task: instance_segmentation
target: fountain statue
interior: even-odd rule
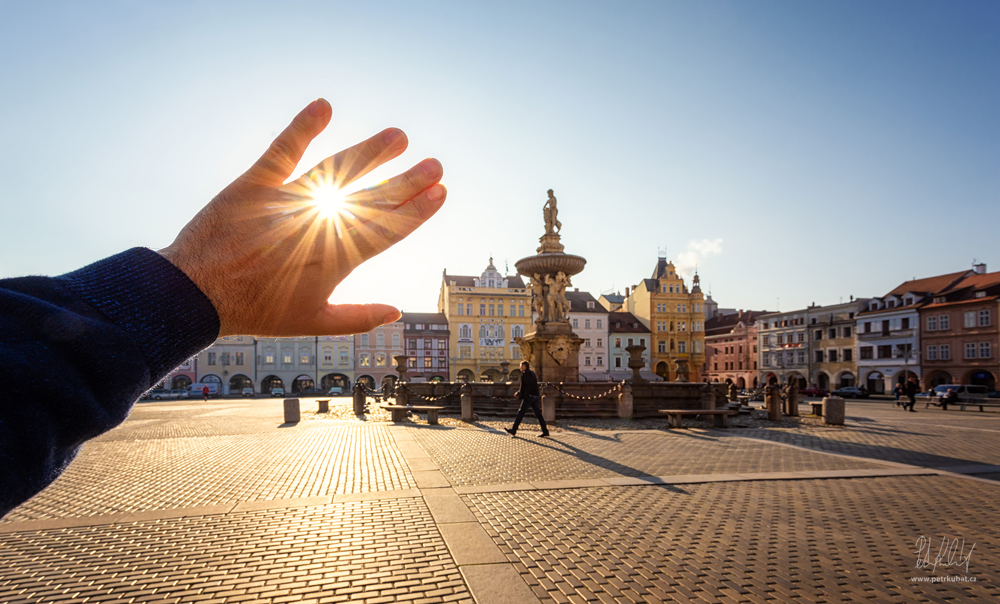
[[[565,294],[567,288],[571,286],[571,277],[581,272],[587,262],[583,257],[563,253],[564,247],[560,242],[562,224],[558,219],[557,199],[550,188],[543,210],[545,229],[536,255],[519,260],[515,264],[518,273],[530,279],[534,328],[522,338],[514,338],[521,348],[523,358],[529,361],[541,382],[577,382],[579,378],[579,364],[578,351],[583,340],[573,333],[568,317],[571,306]]]

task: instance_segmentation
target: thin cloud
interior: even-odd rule
[[[713,240],[705,239],[698,241],[690,241],[687,247],[687,250],[678,254],[676,262],[676,268],[679,274],[686,278],[690,278],[694,273],[697,267],[703,264],[705,259],[711,256],[722,254],[722,248],[723,238],[718,238]]]

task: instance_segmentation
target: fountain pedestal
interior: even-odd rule
[[[530,351],[530,356],[526,353],[524,344],[522,344],[522,352],[535,372],[540,382],[579,382],[579,349],[584,340],[574,334],[568,322],[549,323],[536,324],[536,330],[526,334],[523,340]]]

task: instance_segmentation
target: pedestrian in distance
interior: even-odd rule
[[[904,412],[909,407],[909,412],[915,412],[914,406],[916,401],[915,396],[920,391],[915,377],[911,376],[907,381],[905,387],[903,387],[903,394],[907,397],[907,401],[903,405]]]
[[[893,394],[895,397],[895,402],[896,406],[901,406],[900,398],[902,394],[902,385],[897,383],[893,389]]]
[[[549,432],[541,411],[540,400],[540,393],[536,375],[530,368],[528,361],[521,361],[520,366],[521,373],[520,386],[514,397],[522,400],[512,428],[505,428],[512,438],[516,436],[517,430],[529,407],[531,408],[541,427],[541,437],[549,437]]]
[[[208,400],[210,391],[208,386],[204,385],[202,389],[203,398],[206,403]]]

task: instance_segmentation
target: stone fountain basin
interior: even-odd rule
[[[583,271],[587,260],[579,256],[560,253],[546,253],[520,259],[514,264],[518,273],[530,277],[534,275],[555,274],[561,271],[568,276],[577,274]]]

